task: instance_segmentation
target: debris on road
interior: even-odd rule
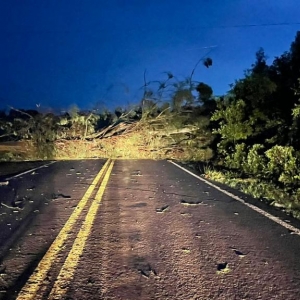
[[[164,213],[167,209],[168,211],[169,205],[167,205],[160,208],[157,208],[156,211],[158,213]]]

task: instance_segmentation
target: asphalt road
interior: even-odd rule
[[[300,233],[297,223],[279,211],[264,211],[268,207],[240,193],[219,185],[215,186],[167,161],[133,160],[86,160],[56,162],[19,176],[10,178],[0,186],[1,203],[0,212],[0,299],[182,299],[300,299]]]

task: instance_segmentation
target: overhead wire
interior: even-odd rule
[[[281,26],[291,26],[300,25],[300,22],[283,22],[279,23],[268,23],[258,24],[224,25],[215,26],[214,25],[210,26],[211,25],[205,26],[190,26],[178,27],[174,26],[173,28],[169,26],[165,27],[166,28],[156,27],[152,27],[152,30],[159,30],[166,29],[170,30],[175,29],[190,29],[188,30],[195,29],[219,29],[242,28],[260,27]],[[0,32],[8,34],[17,34],[21,33],[26,34],[38,34],[53,33],[62,32],[66,34],[69,33],[74,33],[74,32],[78,33],[82,32],[87,33],[93,33],[89,30],[80,29],[74,30],[20,30],[16,31],[16,30],[12,31],[8,30],[1,30],[0,28]],[[137,30],[141,30],[143,28],[139,28],[133,27],[135,28],[124,28],[127,30],[133,31]],[[97,32],[93,32],[94,35],[94,33],[98,34],[102,31],[97,29]],[[102,32],[103,31],[107,31],[107,29],[103,29]],[[148,28],[147,31],[149,30]]]

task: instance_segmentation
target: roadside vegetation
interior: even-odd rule
[[[158,81],[149,81],[145,70],[144,79],[144,92],[140,103],[126,108],[117,108],[113,111],[103,109],[84,112],[75,106],[63,114],[41,113],[35,110],[23,110],[19,108],[10,108],[8,113],[0,112],[0,160],[72,159],[102,157],[126,158],[176,159],[182,161],[191,162],[194,167],[199,168],[206,178],[222,182],[241,190],[289,212],[295,216],[300,218],[300,44],[300,32],[298,32],[289,50],[277,57],[269,65],[263,49],[257,51],[253,65],[245,72],[244,77],[235,81],[227,94],[218,97],[214,96],[212,88],[203,82],[194,80],[194,73],[197,67],[212,68],[213,60],[208,57],[200,58],[189,76],[182,80],[177,79],[171,72],[165,73],[165,79]]]
[[[212,132],[216,135],[217,139],[213,148],[215,152],[214,166],[218,168],[207,168],[205,173],[207,178],[220,181],[265,200],[271,204],[281,207],[295,216],[300,217],[300,80],[300,32],[298,32],[295,39],[292,43],[289,51],[284,52],[281,56],[275,58],[272,64],[268,65],[266,56],[262,48],[256,54],[256,60],[250,69],[245,72],[244,78],[238,80],[232,85],[229,93],[217,101],[216,109],[211,117]]]

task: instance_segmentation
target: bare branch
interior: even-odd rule
[[[156,119],[160,117],[164,112],[170,109],[170,107],[168,107],[162,111],[156,118]]]
[[[16,135],[12,133],[10,133],[6,134],[0,135],[0,138],[9,136]]]
[[[199,59],[192,71],[190,77],[190,83],[192,82],[192,78],[196,69],[201,61],[208,55],[212,52],[213,49],[210,49],[204,56]]]
[[[10,106],[9,107],[9,108],[16,111],[28,116],[32,119],[34,118],[29,114],[21,110],[19,110]]]

